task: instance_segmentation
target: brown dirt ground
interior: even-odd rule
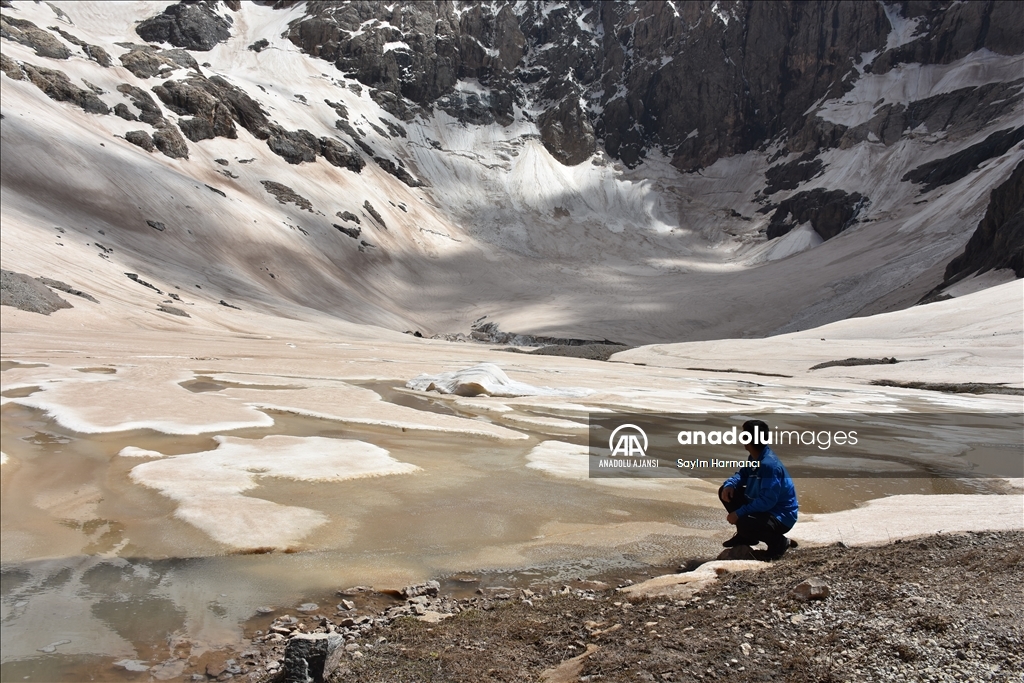
[[[388,625],[377,626],[358,641],[360,649],[347,653],[334,681],[403,683],[500,681],[536,683],[549,670],[592,649],[562,681],[689,681],[698,680],[827,682],[832,681],[1024,681],[1024,531],[935,536],[873,548],[850,548],[839,545],[817,548],[799,548],[765,571],[731,574],[686,602],[662,598],[627,601],[613,589],[533,597],[530,605],[518,591],[506,599],[483,597],[461,601],[463,612],[436,625],[401,617]],[[792,588],[809,577],[821,577],[830,587],[829,598],[803,603],[790,595]],[[281,646],[263,645],[264,662],[280,658]]]

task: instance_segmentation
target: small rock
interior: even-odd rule
[[[740,646],[741,651],[744,656],[749,656],[752,651],[752,647],[748,642],[743,642]]]
[[[828,597],[830,593],[830,588],[820,577],[810,577],[793,588],[790,594],[793,598],[803,602],[814,600],[822,600]]]

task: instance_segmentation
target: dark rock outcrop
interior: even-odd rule
[[[192,119],[179,119],[179,125],[184,135],[193,142],[218,137],[233,139],[237,138],[232,110],[220,101],[218,97],[210,93],[211,88],[205,87],[210,83],[207,79],[201,77],[178,81],[167,81],[161,85],[153,87],[153,92],[173,111],[181,116],[191,113]]]
[[[260,39],[249,45],[247,49],[250,51],[259,52],[268,47],[269,47],[269,40],[265,39]]]
[[[140,278],[139,274],[133,273],[127,273],[126,271],[125,275],[131,280],[142,286],[155,291],[160,294],[164,294],[160,289],[148,282]]]
[[[153,87],[153,91],[171,110],[180,115],[192,115],[193,119],[181,122],[183,131],[194,141],[216,137],[237,138],[234,123],[238,123],[259,139],[266,139],[274,132],[285,132],[269,122],[261,106],[246,93],[220,76],[208,78],[198,75],[179,81],[166,81],[161,85]]]
[[[0,305],[9,306],[25,311],[47,315],[63,308],[72,308],[72,305],[56,294],[44,284],[27,275],[3,269],[0,273]]]
[[[139,120],[124,103],[117,103],[113,109],[113,113],[120,118],[129,121],[137,121]]]
[[[813,151],[789,162],[771,167],[765,173],[767,184],[763,194],[770,195],[782,190],[790,190],[795,189],[802,183],[812,178],[822,170],[823,164],[821,160],[813,158]]]
[[[68,59],[71,55],[71,51],[57,38],[49,32],[36,26],[33,22],[5,15],[0,15],[0,37],[31,47],[38,56],[62,60]]]
[[[947,266],[942,289],[968,276],[996,269],[1007,268],[1012,270],[1018,278],[1024,277],[1024,162],[1020,162],[1008,179],[992,190],[988,207],[985,214],[965,248],[964,253],[952,260]]]
[[[127,43],[120,43],[121,46],[130,48],[128,52],[120,57],[121,64],[139,78],[151,78],[158,75],[164,75],[178,68],[188,68],[198,70],[198,63],[187,51],[179,49],[160,50],[152,46]]]
[[[555,107],[544,113],[538,120],[542,141],[546,149],[561,163],[571,166],[581,163],[591,156],[597,147],[593,129],[585,112],[580,108],[579,97],[570,95],[564,99]]]
[[[157,307],[158,311],[181,317],[190,318],[190,314],[179,308],[168,304],[160,303]]]
[[[358,239],[361,233],[361,228],[357,227],[348,227],[337,224],[331,224],[334,228],[354,239]]]
[[[775,210],[767,230],[767,239],[773,239],[784,235],[798,225],[809,221],[816,232],[825,240],[836,236],[851,225],[867,199],[856,193],[849,194],[842,190],[827,190],[818,188],[810,191],[801,192],[781,202]]]
[[[91,295],[81,290],[75,288],[61,281],[45,277],[40,277],[36,279],[41,283],[52,289],[83,298],[94,303],[100,303],[97,299]]]
[[[14,60],[8,57],[4,54],[0,52],[0,71],[2,71],[13,80],[25,80],[26,76],[21,66]]]
[[[872,73],[885,73],[900,64],[910,62],[948,64],[982,48],[986,48],[998,54],[1019,54],[1024,52],[1024,15],[1018,3],[1008,0],[997,0],[993,2],[965,3],[931,2],[908,2],[901,5],[904,16],[921,20],[911,42],[881,53],[869,66]]]
[[[335,139],[325,137],[319,139],[320,151],[324,158],[333,165],[341,168],[345,168],[354,172],[359,173],[364,168],[366,163],[360,155],[347,147],[339,141]]]
[[[291,188],[283,184],[267,180],[261,181],[266,191],[276,197],[277,201],[282,204],[293,203],[302,209],[313,212],[313,207],[310,201],[298,194]]]
[[[339,211],[335,215],[345,221],[354,222],[357,224],[360,224],[360,219],[354,214],[348,211],[341,212]]]
[[[339,664],[340,656],[344,651],[344,638],[340,634],[328,633],[315,633],[311,634],[293,634],[286,643],[281,672],[277,680],[281,683],[322,683],[331,679]]]
[[[175,126],[169,124],[166,126],[156,131],[153,135],[153,140],[155,145],[162,153],[171,158],[188,158],[188,146],[181,134]]]
[[[375,162],[383,170],[397,178],[410,187],[421,187],[423,183],[411,175],[406,168],[390,160],[380,156],[373,156]]]
[[[156,148],[152,137],[147,131],[138,130],[125,132],[125,140],[137,146],[142,148],[148,152],[151,152]]]
[[[901,3],[896,11],[923,21],[910,44],[885,51],[892,26],[881,3],[829,1],[814,2],[594,2],[570,1],[553,5],[531,0],[519,3],[475,4],[457,7],[452,3],[306,3],[306,15],[291,25],[287,37],[309,55],[327,60],[371,89],[373,99],[401,120],[408,120],[420,110],[437,107],[466,123],[509,123],[515,106],[537,110],[546,146],[564,163],[578,163],[591,148],[590,134],[612,156],[634,167],[652,147],[669,155],[678,169],[688,171],[708,165],[721,157],[753,150],[779,135],[796,134],[802,138],[794,152],[838,144],[848,130],[807,113],[820,98],[840,96],[857,82],[855,67],[880,73],[901,62],[949,63],[983,47],[1003,55],[1024,52],[1024,14],[1013,2],[937,3]],[[917,115],[904,105],[887,105],[868,123],[848,135],[845,145],[873,137],[889,145],[912,125]],[[475,79],[483,89],[460,90],[460,81]],[[871,64],[860,64],[863,54],[882,54]]]
[[[281,131],[269,136],[267,143],[272,152],[285,159],[290,164],[296,164],[315,161],[320,148],[320,142],[313,134],[306,130],[297,131]]]
[[[96,96],[93,92],[79,88],[71,83],[70,79],[64,72],[28,64],[24,64],[23,68],[30,81],[46,94],[51,99],[73,103],[89,113],[102,114],[108,114],[110,110],[105,103]]]
[[[83,41],[76,36],[56,26],[52,26],[48,29],[57,33],[67,41],[80,47],[85,55],[90,59],[98,63],[102,66],[106,68],[110,67],[112,62],[109,53],[103,48],[99,46],[90,44]]]
[[[166,8],[162,14],[143,21],[136,27],[136,33],[146,41],[157,43],[169,43],[178,47],[196,51],[209,51],[219,43],[230,38],[230,23],[213,11],[216,4],[207,2],[191,3],[181,2]]]
[[[1024,127],[994,132],[983,141],[947,157],[923,164],[905,174],[901,180],[925,185],[922,191],[926,192],[941,186],[958,181],[977,169],[983,161],[1003,155],[1012,147],[1024,140]]]
[[[157,127],[162,127],[167,124],[166,120],[163,116],[162,110],[149,93],[136,86],[128,84],[122,84],[116,89],[131,100],[133,105],[140,110],[139,120],[152,126]]]
[[[385,229],[387,229],[386,223],[384,221],[382,217],[376,209],[372,205],[369,200],[365,200],[364,203],[363,208],[379,225]]]

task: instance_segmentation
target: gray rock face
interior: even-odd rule
[[[179,125],[185,137],[194,142],[219,137],[233,139],[237,138],[233,112],[205,87],[210,82],[201,77],[180,81],[167,81],[159,86],[154,86],[153,91],[170,109],[181,116],[191,114],[192,118],[179,120]]]
[[[994,269],[1007,268],[1012,269],[1018,278],[1024,277],[1024,161],[1016,166],[1008,179],[993,190],[986,213],[965,248],[964,253],[949,263],[945,271],[945,280],[941,287],[946,287],[970,275],[981,273]]]
[[[374,160],[377,165],[388,173],[394,176],[410,187],[421,187],[423,183],[411,175],[406,168],[390,160],[380,156],[373,156]]]
[[[283,133],[279,127],[270,123],[260,105],[243,91],[219,76],[208,79],[202,76],[194,76],[180,81],[169,80],[160,85],[153,87],[153,91],[167,107],[181,116],[190,115],[194,118],[180,121],[182,132],[192,141],[222,137],[233,139],[237,137],[235,123],[240,124],[259,139],[267,139],[273,132]]]
[[[138,119],[124,103],[117,103],[113,109],[113,113],[120,118],[129,121],[137,121]]]
[[[170,125],[156,131],[153,135],[153,140],[157,149],[167,156],[173,158],[188,158],[188,146],[181,134],[175,126],[171,125]]]
[[[63,308],[70,308],[73,306],[49,289],[46,285],[27,275],[7,270],[0,270],[0,305],[9,306],[25,311],[47,315]]]
[[[160,50],[148,45],[138,45],[124,42],[121,46],[130,48],[129,52],[120,57],[121,64],[139,78],[150,78],[170,72],[178,68],[187,68],[198,69],[198,63],[189,53],[182,49]]]
[[[358,174],[364,168],[366,163],[358,153],[352,150],[336,139],[323,137],[319,141],[320,149],[321,153],[328,162],[335,166],[348,169]]]
[[[135,145],[144,149],[148,152],[151,152],[156,148],[152,137],[148,132],[140,130],[136,130],[134,131],[129,131],[125,133],[125,140]]]
[[[2,71],[13,80],[25,80],[26,76],[21,66],[12,59],[1,53],[0,54],[0,71]]]
[[[131,100],[132,104],[140,110],[139,120],[152,126],[157,127],[162,127],[167,124],[160,107],[155,102],[150,94],[138,87],[128,84],[120,84],[117,89],[118,91]],[[117,109],[115,106],[115,114]]]
[[[71,52],[62,42],[49,32],[40,28],[30,21],[4,15],[0,15],[0,37],[17,42],[32,48],[38,56],[62,60],[70,58]]]
[[[825,240],[834,237],[851,225],[859,211],[867,199],[856,193],[849,194],[842,190],[827,190],[819,188],[811,191],[800,192],[780,203],[773,214],[766,236],[770,239],[782,236],[798,225],[809,221],[816,232]]]
[[[982,141],[950,156],[923,164],[904,175],[901,180],[924,184],[923,191],[928,191],[961,179],[977,169],[983,161],[1004,155],[1011,148],[1024,140],[1024,127],[994,132]]]
[[[201,51],[209,51],[219,43],[230,38],[230,23],[214,12],[215,3],[188,3],[182,2],[166,8],[162,14],[143,21],[136,28],[136,33],[146,41],[158,43],[167,43],[190,50]]]
[[[110,110],[105,103],[92,92],[78,87],[72,84],[68,76],[63,71],[53,70],[24,63],[23,68],[30,81],[46,94],[51,99],[73,103],[89,113],[102,114],[108,114]]]
[[[291,188],[283,184],[267,180],[260,181],[268,193],[273,194],[280,204],[293,203],[303,209],[313,213],[313,207],[310,201],[304,197],[298,194]]]
[[[754,149],[780,134],[801,133],[799,152],[838,144],[847,130],[805,113],[824,95],[836,97],[854,85],[856,78],[846,78],[865,52],[881,53],[865,70],[884,71],[901,62],[948,63],[984,46],[1000,54],[1024,53],[1024,15],[1012,2],[902,4],[901,13],[922,19],[919,36],[906,46],[884,50],[891,26],[880,3],[824,2],[632,3],[623,1],[546,3],[530,1],[456,7],[451,3],[307,3],[305,16],[292,24],[286,36],[306,53],[330,61],[371,89],[371,96],[393,115],[406,120],[423,108],[437,107],[468,123],[510,123],[514,105],[539,108],[545,146],[563,163],[576,163],[598,144],[632,167],[652,148],[660,148],[680,170],[697,169],[725,156]],[[870,132],[891,143],[909,125],[908,112],[893,106],[846,143]],[[484,94],[458,91],[459,80],[475,79],[487,90]]]
[[[282,157],[290,164],[296,164],[315,161],[317,154],[320,150],[320,142],[313,134],[306,130],[284,131],[271,135],[267,140],[268,147],[276,154]]]
[[[572,166],[583,162],[593,154],[596,148],[593,129],[585,112],[580,109],[579,98],[570,95],[561,101],[556,107],[545,112],[538,120],[542,141],[544,145],[558,161],[565,165]]]

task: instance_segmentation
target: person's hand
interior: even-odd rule
[[[733,525],[737,524],[738,516],[735,512],[731,512],[727,517],[727,522]]]
[[[722,500],[727,503],[731,501],[733,497],[735,492],[734,488],[730,487],[725,487],[722,492]]]

